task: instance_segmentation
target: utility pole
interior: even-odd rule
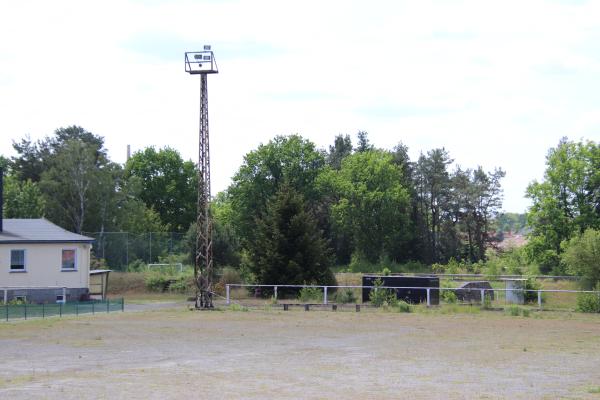
[[[198,183],[196,249],[194,270],[197,287],[195,309],[213,309],[212,288],[213,262],[212,255],[212,223],[209,209],[211,196],[210,177],[210,163],[207,80],[207,74],[218,73],[218,69],[210,46],[205,45],[203,52],[185,52],[185,71],[193,75],[200,74],[200,109],[199,142]]]

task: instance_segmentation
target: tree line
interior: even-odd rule
[[[464,168],[443,148],[432,149],[411,161],[406,146],[401,142],[392,149],[381,149],[370,143],[367,132],[358,132],[355,145],[350,135],[337,135],[328,149],[320,149],[312,142],[298,135],[278,136],[246,154],[228,189],[215,195],[211,205],[214,227],[215,260],[217,264],[245,268],[264,281],[328,281],[332,276],[324,271],[333,265],[419,262],[425,264],[454,262],[475,263],[486,260],[488,249],[493,248],[504,230],[528,232],[529,240],[522,257],[539,265],[541,272],[568,272],[562,257],[569,240],[582,235],[588,228],[600,229],[600,150],[596,142],[574,142],[564,139],[548,153],[545,180],[531,183],[526,192],[533,204],[526,217],[501,213],[503,195],[501,182],[506,173],[499,167],[489,172],[480,167]],[[13,143],[16,155],[10,158],[0,157],[0,163],[6,172],[4,217],[44,217],[73,232],[186,232],[193,239],[197,190],[196,164],[183,160],[175,149],[149,147],[137,152],[123,165],[113,162],[108,157],[103,138],[77,126],[58,129],[44,139],[34,142],[27,137]]]

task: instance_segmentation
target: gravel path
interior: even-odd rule
[[[564,398],[597,399],[600,383],[600,316],[563,315],[539,318],[510,317],[500,313],[487,312],[473,315],[403,314],[377,312],[359,313],[349,312],[259,311],[239,312],[227,311],[197,312],[168,302],[171,309],[14,322],[0,325],[0,399],[157,399],[206,398],[259,399],[272,398],[295,399],[395,399],[399,398],[426,399],[502,398],[511,399]]]

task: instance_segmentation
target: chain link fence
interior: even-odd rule
[[[167,257],[174,255],[183,255],[190,258],[183,261],[187,262],[191,262],[191,254],[193,242],[189,241],[185,233],[167,232],[149,232],[137,234],[126,232],[84,232],[85,235],[94,238],[92,253],[96,258],[105,260],[107,267],[113,270],[122,271],[126,271],[128,266],[134,263],[139,262],[146,264],[157,263]]]

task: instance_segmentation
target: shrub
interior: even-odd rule
[[[541,284],[533,278],[529,276],[525,282],[525,290],[540,290],[541,288]],[[526,291],[524,294],[524,299],[526,303],[533,303],[537,302],[538,298],[538,296],[537,292]]]
[[[388,267],[384,267],[381,273],[381,275],[386,276],[387,276],[391,275],[391,271]]]
[[[369,299],[372,305],[376,307],[387,306],[391,306],[396,305],[398,301],[395,293],[388,289],[381,289],[381,286],[383,286],[383,281],[379,278],[374,281],[374,286],[371,290],[369,295]]]
[[[142,261],[143,260],[137,259],[127,265],[127,272],[142,272],[147,270],[147,264]]]
[[[347,288],[337,292],[334,296],[334,301],[338,303],[346,304],[351,303],[355,303],[357,300],[353,290],[349,288]]]
[[[170,284],[173,277],[169,276],[158,273],[148,273],[145,278],[145,284],[147,289],[151,291],[155,291],[162,292],[166,291]]]
[[[512,316],[519,316],[520,314],[520,309],[519,307],[515,305],[511,305],[507,310],[507,313]]]
[[[315,287],[303,287],[300,291],[298,297],[301,302],[306,303],[310,302],[311,300],[318,301],[322,300],[323,296],[323,294],[321,288]]]
[[[579,293],[577,299],[577,310],[581,312],[588,313],[600,313],[600,298],[597,294],[593,293]]]
[[[396,311],[402,313],[410,313],[412,310],[412,306],[408,303],[404,301],[400,300],[401,301],[397,301],[395,308]]]
[[[457,301],[457,296],[455,292],[451,290],[445,290],[443,291],[442,292],[442,296],[441,296],[443,301],[450,304],[455,304]]]

